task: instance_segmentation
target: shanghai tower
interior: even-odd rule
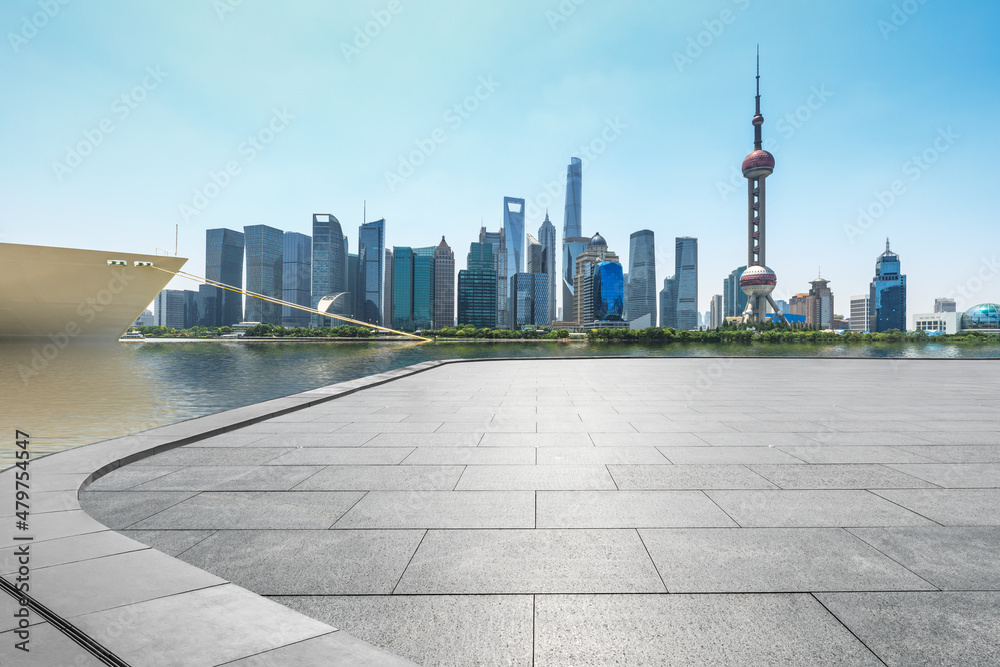
[[[576,258],[587,246],[590,239],[582,236],[581,196],[582,180],[582,160],[574,156],[567,168],[566,195],[564,217],[563,242],[563,264],[562,287],[563,321],[576,321],[574,310],[574,279]]]

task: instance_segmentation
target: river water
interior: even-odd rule
[[[74,342],[61,351],[37,341],[0,342],[0,439],[0,469],[13,463],[15,428],[31,435],[32,457],[209,414],[429,360],[457,358],[593,356],[790,356],[951,358],[1000,358],[1000,346],[884,344],[878,345],[797,344],[767,345],[644,344],[525,342],[441,342],[434,344],[399,342],[313,342],[307,343],[194,341],[190,342],[94,343]]]

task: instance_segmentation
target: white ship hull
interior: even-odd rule
[[[118,339],[174,276],[150,267],[136,267],[134,262],[150,262],[169,271],[177,271],[187,262],[186,258],[115,252],[0,243],[0,337],[70,337]],[[126,265],[109,265],[109,259]]]

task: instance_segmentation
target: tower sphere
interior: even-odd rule
[[[753,117],[752,121],[752,125],[757,126],[759,126],[763,124],[764,119],[762,115],[758,114]]]
[[[775,162],[772,154],[765,150],[761,150],[752,151],[744,160],[742,164],[742,173],[745,178],[756,178],[765,177],[773,172]]]
[[[749,296],[764,296],[769,294],[774,290],[777,281],[775,273],[767,267],[762,265],[754,265],[747,268],[743,273],[740,279],[740,287],[743,292]]]
[[[607,243],[603,236],[598,233],[593,236],[588,245],[591,247],[600,246],[607,247]]]

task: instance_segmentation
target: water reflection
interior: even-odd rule
[[[647,356],[812,356],[837,357],[934,358],[1000,357],[1000,347],[927,344],[821,345],[817,344],[751,345],[697,345],[650,343],[617,344],[497,342],[432,344],[376,342],[267,343],[203,342],[87,343],[77,340],[48,360],[41,357],[41,344],[29,342],[0,342],[0,400],[4,438],[0,452],[0,468],[13,462],[14,428],[30,433],[35,456],[339,382],[432,359],[463,358],[620,355]]]

